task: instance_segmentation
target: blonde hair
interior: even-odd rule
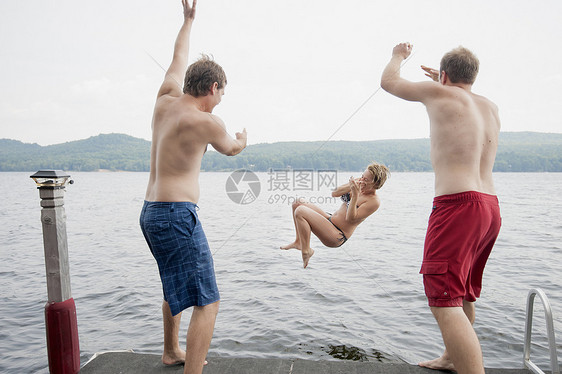
[[[373,177],[374,188],[377,190],[381,188],[384,184],[390,175],[390,170],[384,165],[376,162],[372,162],[367,168],[371,173]]]

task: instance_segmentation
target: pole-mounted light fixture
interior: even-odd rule
[[[41,170],[30,176],[35,182],[39,189],[45,187],[54,188],[60,188],[64,187],[68,183],[73,184],[73,180],[69,180],[71,176],[59,170]]]

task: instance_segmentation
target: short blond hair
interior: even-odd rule
[[[377,190],[381,188],[390,176],[390,170],[384,165],[376,162],[372,162],[367,168],[371,173],[373,177],[374,188]]]

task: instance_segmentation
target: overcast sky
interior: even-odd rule
[[[380,90],[380,76],[395,44],[406,41],[414,43],[414,54],[403,67],[403,76],[414,81],[426,79],[419,65],[438,67],[441,55],[460,44],[476,52],[482,67],[472,91],[488,97],[499,106],[503,131],[562,132],[561,74],[562,0],[530,1],[464,1],[284,0],[199,0],[191,40],[190,63],[202,53],[211,54],[226,71],[228,82],[223,102],[213,111],[224,120],[231,135],[246,126],[250,144],[295,140],[345,140],[369,140],[429,137],[428,117],[422,104],[402,101]],[[47,145],[82,139],[102,133],[123,133],[150,140],[150,126],[155,96],[171,59],[174,41],[182,22],[181,0],[145,0],[93,1],[71,0],[1,0],[0,5],[0,137]],[[372,98],[337,132],[338,128],[373,94]]]

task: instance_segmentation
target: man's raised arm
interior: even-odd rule
[[[400,77],[401,62],[410,56],[413,46],[409,43],[400,43],[393,48],[391,59],[384,70],[381,79],[381,87],[386,91],[393,95],[409,101],[418,101],[423,102],[428,98],[433,96],[439,89],[439,84],[436,85],[435,82],[412,82]]]
[[[189,40],[193,21],[195,16],[196,6],[197,0],[193,0],[192,6],[189,5],[189,0],[182,0],[184,19],[183,25],[182,26],[175,41],[173,59],[167,71],[163,82],[158,93],[158,97],[165,95],[180,96],[183,92],[182,85],[188,64]]]

